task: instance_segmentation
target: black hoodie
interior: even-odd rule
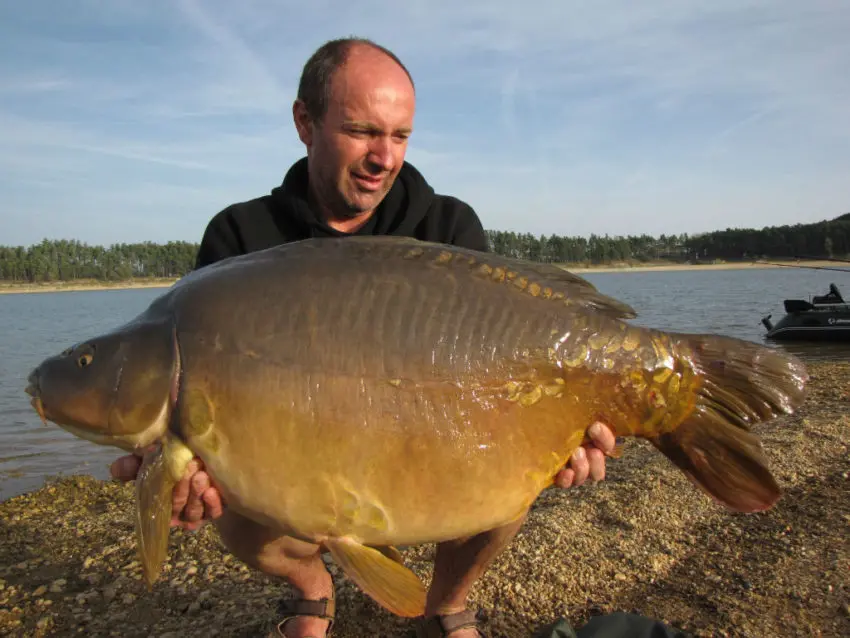
[[[229,206],[214,216],[206,228],[197,257],[196,269],[225,258],[256,251],[284,243],[314,237],[336,237],[350,235],[329,227],[308,205],[308,175],[306,158],[302,158],[291,167],[280,186],[273,189],[269,195]],[[457,198],[437,194],[420,173],[410,164],[405,162],[390,190],[367,223],[352,235],[398,235],[462,246],[484,251],[488,250],[487,239],[482,224],[471,207]]]

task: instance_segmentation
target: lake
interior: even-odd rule
[[[164,289],[137,289],[0,295],[0,416],[0,500],[41,486],[46,477],[83,473],[107,479],[109,464],[122,453],[117,449],[98,446],[70,435],[55,426],[43,427],[24,392],[28,372],[41,360],[82,339],[117,326],[143,310]],[[734,270],[592,273],[584,275],[603,292],[631,304],[640,315],[632,323],[679,331],[719,333],[762,343],[764,330],[759,320],[771,312],[776,320],[783,314],[782,300],[790,297],[807,299],[813,294],[823,294],[832,280],[844,291],[848,277],[836,272],[796,269],[743,268]],[[807,359],[848,359],[850,347],[836,344],[824,345],[780,345]]]

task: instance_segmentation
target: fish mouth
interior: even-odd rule
[[[29,376],[27,380],[28,384],[25,389],[26,393],[31,396],[30,404],[38,414],[44,426],[47,426],[47,419],[42,399],[40,395],[40,388],[38,371],[34,370]]]
[[[39,379],[38,370],[33,370],[29,375],[27,379],[28,384],[25,390],[26,393],[33,397],[37,397],[39,393]]]

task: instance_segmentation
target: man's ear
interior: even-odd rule
[[[303,101],[296,99],[293,104],[293,118],[300,140],[308,147],[312,145],[313,131],[313,123],[311,118]]]

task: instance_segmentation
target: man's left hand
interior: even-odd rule
[[[587,434],[591,438],[591,442],[579,447],[570,459],[568,465],[555,476],[555,485],[562,488],[582,485],[589,478],[594,482],[603,480],[605,476],[605,457],[614,450],[616,443],[616,438],[613,432],[605,424],[597,422],[590,427]]]

